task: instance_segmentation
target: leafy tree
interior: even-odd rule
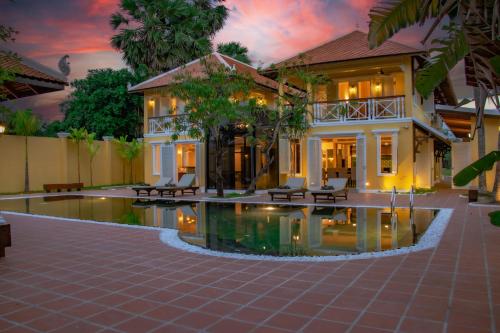
[[[323,76],[311,73],[304,65],[302,59],[297,63],[291,64],[286,64],[278,68],[270,67],[277,72],[277,81],[283,88],[278,93],[278,97],[276,107],[269,108],[264,106],[260,106],[256,103],[252,111],[249,123],[251,123],[250,132],[255,132],[255,137],[249,137],[249,142],[253,145],[260,146],[265,156],[265,163],[252,180],[247,189],[247,194],[254,193],[259,179],[268,172],[269,168],[275,161],[275,156],[271,154],[279,139],[283,137],[293,140],[297,140],[303,137],[309,128],[310,124],[309,120],[312,116],[309,111],[314,101],[312,97],[306,93],[287,87],[287,80],[291,77],[296,77],[307,86],[308,84],[313,90],[318,84],[323,84],[328,80]]]
[[[207,61],[202,61],[205,75],[201,77],[194,77],[187,73],[178,77],[178,82],[172,86],[172,94],[182,100],[186,101],[185,112],[182,116],[176,117],[173,126],[172,140],[177,140],[180,135],[187,135],[198,140],[203,141],[209,138],[214,141],[215,145],[216,184],[217,196],[223,197],[224,178],[222,172],[222,163],[224,148],[226,144],[223,132],[236,122],[246,123],[252,107],[249,103],[239,103],[247,100],[253,81],[249,76],[245,76],[232,71],[224,66],[211,64]]]
[[[248,56],[248,48],[242,45],[241,43],[237,42],[230,42],[226,43],[219,43],[217,46],[217,52],[227,55],[235,59],[247,64],[251,64],[251,61]]]
[[[133,141],[128,142],[126,136],[122,136],[118,139],[115,139],[115,141],[118,145],[118,152],[120,156],[130,164],[130,181],[134,184],[133,171],[133,163],[140,155],[143,149],[143,143],[135,139],[131,140]],[[125,182],[125,171],[124,173],[124,184]]]
[[[71,128],[70,130],[70,134],[69,138],[75,143],[77,144],[77,170],[78,180],[79,184],[81,182],[80,163],[80,143],[85,140],[88,134],[87,130],[84,128]]]
[[[40,127],[40,122],[38,118],[34,115],[30,109],[15,112],[12,119],[13,131],[16,135],[24,136],[25,140],[25,175],[24,192],[29,192],[30,188],[29,183],[29,173],[28,150],[28,136],[33,136],[39,131]]]
[[[434,20],[423,41],[427,41],[435,30],[441,26],[445,36],[432,41],[437,47],[432,50],[438,53],[429,59],[423,68],[417,71],[416,88],[421,95],[426,98],[430,96],[434,90],[446,77],[448,72],[460,61],[464,59],[472,64],[477,86],[474,90],[477,118],[475,129],[479,129],[478,146],[479,158],[483,157],[485,153],[483,116],[486,99],[490,96],[499,112],[499,92],[498,83],[500,79],[500,41],[498,37],[500,24],[500,3],[495,0],[474,1],[452,0],[386,0],[370,10],[370,21],[369,42],[371,47],[378,46],[402,29],[415,24],[423,25],[429,18]],[[479,181],[481,191],[485,191],[486,185],[485,175],[481,174]],[[449,24],[441,25],[445,19],[450,20]]]
[[[95,141],[96,134],[94,133],[87,133],[86,137],[85,138],[85,145],[87,149],[89,154],[90,176],[90,181],[92,187],[93,185],[93,161],[96,155],[100,148],[100,147]]]
[[[126,69],[117,70],[109,69],[90,69],[86,78],[73,81],[70,85],[75,89],[61,108],[65,114],[64,127],[69,128],[85,128],[89,131],[95,132],[97,137],[109,135],[117,137],[124,135],[135,137],[140,135],[142,128],[143,97],[128,93],[127,85],[142,81],[144,77],[140,74],[134,74]]]
[[[42,136],[51,137],[56,137],[58,132],[62,132],[66,130],[64,125],[62,121],[57,120],[49,123],[44,123],[42,126]]]
[[[156,74],[177,67],[211,52],[212,48],[211,38],[221,29],[228,15],[228,9],[222,4],[223,0],[120,0],[120,10],[112,15],[110,21],[113,30],[119,30],[117,34],[112,37],[111,42],[112,46],[123,53],[123,59],[132,69],[136,69],[142,64],[147,66],[151,74]]]

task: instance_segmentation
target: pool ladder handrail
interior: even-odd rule
[[[412,185],[410,190],[409,197],[409,206],[411,211],[413,210],[414,206],[414,186]]]
[[[394,212],[396,202],[396,198],[397,194],[396,188],[394,185],[392,191],[391,195],[391,199],[390,204],[391,216]]]

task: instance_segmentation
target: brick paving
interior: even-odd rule
[[[453,215],[438,248],[411,254],[377,259],[322,263],[247,261],[203,256],[171,248],[159,241],[158,231],[81,223],[69,223],[43,218],[6,215],[6,220],[12,224],[13,247],[7,249],[7,257],[0,259],[0,332],[278,332],[468,332],[497,332],[500,328],[500,229],[490,225],[487,214],[493,208],[469,206],[455,191],[450,190],[416,198],[417,206],[455,208]],[[352,193],[346,204],[387,205],[388,195]],[[246,202],[268,200],[263,196],[245,199]],[[399,205],[406,205],[407,196],[400,196]],[[130,194],[126,189],[113,194]],[[310,202],[310,198],[296,202]],[[107,192],[93,191],[97,195]]]

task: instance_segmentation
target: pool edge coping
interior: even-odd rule
[[[248,260],[299,262],[330,262],[352,260],[363,260],[403,255],[430,249],[436,247],[439,243],[451,218],[454,209],[450,208],[440,208],[439,212],[421,238],[415,245],[398,249],[376,252],[369,252],[354,254],[331,256],[309,256],[281,257],[266,255],[231,253],[212,250],[190,244],[181,239],[178,234],[178,230],[164,228],[160,230],[160,241],[169,246],[183,251],[196,254],[229,259]]]

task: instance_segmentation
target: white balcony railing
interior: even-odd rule
[[[385,97],[362,99],[357,99],[336,101],[315,103],[313,108],[314,114],[314,123],[337,122],[346,122],[360,120],[370,120],[394,118],[405,118],[404,100],[404,96],[393,96],[391,97]]]
[[[166,116],[152,117],[148,119],[148,133],[151,134],[158,134],[167,133],[171,132],[172,128],[172,123],[175,116],[171,115]]]

